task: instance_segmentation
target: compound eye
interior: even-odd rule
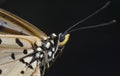
[[[60,37],[60,42],[63,42],[65,39],[65,35],[62,34]]]

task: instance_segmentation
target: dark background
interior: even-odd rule
[[[109,6],[98,14],[93,17],[87,21],[75,28],[86,26],[95,25],[93,24],[98,24],[110,21],[113,19],[117,19],[117,23],[107,26],[91,29],[83,30],[71,33],[71,37],[62,55],[53,65],[47,72],[45,76],[88,76],[94,75],[99,76],[97,75],[104,76],[112,75],[119,76],[120,74],[120,39],[119,35],[120,31],[119,25],[120,27],[120,0],[113,0]],[[89,15],[104,5],[108,0],[55,0],[57,1],[49,0],[50,1],[42,0],[0,0],[0,7],[9,11],[21,17],[35,25],[45,32],[49,35],[53,32],[57,33],[65,31],[66,29],[74,24],[78,21],[81,20]]]

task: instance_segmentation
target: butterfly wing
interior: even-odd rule
[[[0,66],[1,70],[1,72],[0,76],[32,76],[33,72],[34,74],[35,68],[33,69],[27,68],[25,64],[21,63],[18,61],[14,61],[14,62]],[[36,74],[41,74],[39,72]],[[35,65],[35,64],[34,63],[34,65]]]
[[[34,43],[40,39],[34,36],[30,36],[18,35],[0,35],[0,76],[31,76],[36,70],[37,68],[38,70],[40,69],[36,67],[38,67],[37,65],[37,61],[34,61],[29,67],[28,65],[31,61],[33,58],[33,56],[27,56],[29,55],[33,53],[34,53],[33,44]],[[36,74],[40,74],[39,72]]]
[[[32,35],[36,36],[40,38],[44,38],[43,39],[47,37],[47,35],[36,27],[30,23],[17,16],[16,16],[13,14],[9,12],[2,9],[0,9],[0,27],[1,33],[5,33],[16,34],[21,34],[19,35],[23,34],[21,35],[25,34],[28,35]]]
[[[39,66],[35,65],[38,63],[36,62],[32,63],[29,67],[27,65],[30,61],[32,58],[30,57],[26,57],[28,55],[32,52],[34,51],[32,45],[33,47],[33,45],[37,40],[46,39],[47,37],[47,35],[43,32],[37,28],[35,26],[13,14],[2,9],[0,9],[0,76],[35,76],[37,73],[38,75],[36,76],[42,76],[38,73],[39,69],[40,71]],[[21,60],[25,57],[25,61]],[[26,51],[27,49],[27,53],[26,55]],[[32,70],[31,68],[30,66],[32,66]]]

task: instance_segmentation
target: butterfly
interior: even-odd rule
[[[70,36],[70,33],[81,29],[84,29],[96,27],[107,25],[115,22],[115,20],[111,22],[106,23],[95,26],[91,26],[80,28],[75,29],[71,30],[72,28],[85,21],[100,11],[110,3],[111,2],[107,2],[102,8],[97,11],[81,21],[77,22],[77,23],[66,30],[65,32],[57,34],[53,33],[50,35],[49,36],[45,33],[39,29],[35,26],[19,17],[5,10],[1,9],[0,10],[0,76],[42,76],[45,74],[45,70],[49,68],[56,59],[62,52],[63,48],[64,50],[65,45],[68,41]]]

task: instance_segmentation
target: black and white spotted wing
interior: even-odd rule
[[[28,64],[32,61],[33,57],[34,56],[30,55],[31,54],[35,52],[35,51],[32,46],[33,46],[32,44],[36,42],[37,39],[38,41],[38,38],[34,36],[30,36],[16,35],[9,35],[3,36],[5,35],[0,35],[0,42],[1,40],[0,45],[0,76],[32,76],[32,75],[35,71],[36,67],[37,69],[37,63],[39,62],[35,61],[30,64]]]
[[[34,56],[30,54],[32,54],[35,52],[34,47],[33,47],[35,43],[36,42],[38,41],[40,43],[42,39],[46,39],[47,37],[47,35],[43,32],[37,28],[33,25],[17,16],[16,16],[13,14],[2,9],[0,9],[0,76],[41,76],[40,71],[40,66],[37,64],[40,64],[40,62],[34,61],[33,62]]]

